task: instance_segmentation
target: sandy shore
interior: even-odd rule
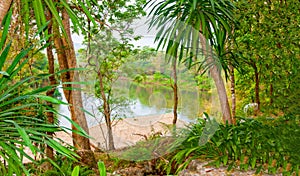
[[[173,116],[170,112],[169,114],[157,115],[149,116],[145,116],[133,118],[128,118],[114,122],[112,127],[113,133],[114,141],[116,149],[117,149],[134,145],[137,142],[141,140],[145,140],[145,138],[150,136],[154,134],[160,133],[164,135],[167,135],[169,131],[168,128],[172,124]],[[108,142],[107,137],[108,139],[107,129],[105,124],[100,124],[100,125],[89,128],[89,133],[92,138],[91,141],[93,144],[102,149],[107,150]],[[181,128],[185,127],[186,123],[178,118],[177,124],[177,128]]]
[[[137,142],[141,140],[145,140],[145,137],[148,137],[154,134],[159,133],[163,135],[168,135],[169,131],[168,127],[172,124],[173,118],[173,114],[169,113],[169,114],[158,115],[137,117],[135,118],[128,118],[120,120],[113,122],[113,133],[115,148],[118,149],[134,145]],[[92,138],[90,140],[93,145],[103,150],[108,150],[107,132],[106,123],[102,123],[97,126],[92,127],[89,129],[89,133]],[[58,138],[65,143],[72,145],[72,138],[71,134],[64,132],[59,132],[54,135]],[[180,128],[184,128],[187,123],[179,119],[178,118],[176,127]],[[28,148],[24,148],[25,152],[31,156],[33,156],[32,152]],[[30,162],[25,157],[23,161],[25,163]]]

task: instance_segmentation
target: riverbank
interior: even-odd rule
[[[132,146],[138,142],[152,135],[157,134],[167,135],[169,131],[167,128],[171,126],[173,119],[173,114],[167,112],[167,114],[137,117],[133,118],[128,118],[120,120],[113,122],[113,131],[115,148],[120,149],[125,147]],[[90,140],[93,149],[96,147],[104,151],[108,149],[107,132],[106,124],[104,123],[99,124],[99,125],[89,128],[89,133],[92,138]],[[72,139],[72,135],[70,133],[62,132],[58,132],[54,135],[66,144],[73,145]],[[187,123],[182,120],[178,119],[176,127],[180,128],[184,128]],[[25,148],[24,151],[29,155],[33,157],[34,156],[29,148]],[[23,163],[27,163],[31,161],[24,157]],[[38,159],[41,156],[37,156]]]
[[[137,141],[144,140],[150,136],[155,134],[166,135],[169,133],[169,128],[171,126],[173,119],[173,114],[168,113],[166,114],[158,115],[144,116],[132,118],[128,118],[120,120],[114,122],[112,128],[115,146],[116,149],[118,149],[134,145]],[[92,138],[91,141],[94,145],[101,149],[108,150],[108,138],[106,124],[102,123],[89,129],[89,133]],[[176,127],[180,128],[184,128],[187,123],[179,119],[178,118]]]

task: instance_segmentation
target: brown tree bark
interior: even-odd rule
[[[178,94],[177,77],[177,57],[176,55],[172,63],[173,76],[174,84],[171,83],[172,85],[174,99],[173,112],[173,125],[176,125],[178,116],[177,112],[178,106]]]
[[[270,85],[270,89],[269,93],[270,97],[270,106],[274,105],[273,104],[273,81],[272,80],[273,74],[271,71],[270,75],[271,79],[270,77],[271,80]]]
[[[53,48],[51,44],[53,40],[53,39],[51,36],[46,43],[50,43],[50,44],[47,48],[47,56],[49,69],[48,72],[50,74],[49,78],[50,84],[51,85],[53,86],[57,84],[54,73],[55,73],[54,64],[54,60],[53,51],[52,53]],[[47,146],[45,152],[47,157],[51,159],[54,159],[54,154],[53,149],[49,146]],[[47,117],[48,123],[53,124],[54,122],[54,114],[51,112],[47,112]],[[55,89],[53,88],[45,94],[48,96],[52,97],[54,94]],[[47,21],[51,20],[52,18],[51,12],[48,10],[46,15]],[[48,34],[51,35],[52,33],[52,23],[49,23],[48,26]],[[53,132],[47,132],[47,136],[48,135],[52,138],[54,134]],[[49,102],[47,102],[47,104],[48,106],[53,108],[53,104]]]
[[[5,16],[10,8],[11,4],[13,1],[11,0],[1,0],[0,3],[0,26]]]
[[[80,125],[81,128],[89,135],[89,131],[85,114],[81,109],[83,109],[82,95],[80,90],[81,88],[80,84],[72,84],[68,86],[73,90],[67,91],[68,95],[67,101],[73,105],[70,107],[71,117],[73,121]],[[70,19],[68,14],[65,8],[62,12],[62,22],[67,35],[62,37],[62,47],[61,49],[65,52],[66,56],[66,63],[62,64],[67,66],[65,69],[72,69],[77,68],[77,63],[76,58],[75,51],[71,35],[70,24]],[[78,153],[81,158],[81,161],[91,166],[95,165],[95,158],[90,146],[90,142],[88,138],[85,137],[73,132],[72,134],[74,147],[76,147]],[[80,79],[78,71],[68,71],[70,77],[69,80],[71,82],[80,82]],[[73,130],[77,130],[75,126],[71,125]]]
[[[270,83],[270,106],[274,105],[273,104],[273,85],[274,84]]]
[[[255,76],[255,100],[257,104],[257,110],[255,111],[258,111],[254,113],[256,113],[260,111],[260,101],[259,90],[260,92],[259,87],[260,80],[259,82],[259,76],[258,69],[255,63],[253,63],[253,65]]]
[[[231,65],[229,66],[230,70],[230,77],[231,85],[230,83],[231,87],[231,97],[232,105],[231,109],[232,113],[232,120],[235,125],[236,123],[236,119],[235,121],[236,113],[236,102],[235,87],[235,80],[234,67]]]
[[[230,110],[230,108],[226,91],[225,87],[224,82],[221,75],[221,70],[218,66],[216,61],[213,59],[212,54],[212,50],[209,46],[204,36],[200,33],[199,35],[202,48],[202,51],[204,55],[207,59],[206,62],[209,64],[207,65],[211,65],[209,69],[210,74],[212,77],[215,83],[217,90],[221,107],[222,112],[223,120],[224,123],[228,122],[228,124],[232,124],[232,120]]]
[[[58,25],[53,26],[54,40],[54,44],[57,52],[57,56],[59,64],[60,70],[65,70],[77,67],[75,52],[71,36],[70,27],[69,17],[66,11],[63,9],[62,13],[64,29],[68,35],[66,36],[61,35],[59,29]],[[70,107],[71,119],[76,123],[81,126],[81,127],[86,133],[90,133],[88,127],[84,112],[80,109],[83,108],[81,93],[80,89],[80,85],[76,84],[63,84],[64,94],[67,100],[71,105]],[[90,146],[90,142],[88,138],[85,137],[73,132],[72,134],[74,147],[77,149],[77,152],[81,158],[82,162],[90,166],[95,166],[95,158]],[[78,82],[80,81],[78,72],[74,71],[69,71],[62,73],[61,78],[63,83],[68,82]],[[72,130],[77,130],[77,128],[72,125]]]
[[[100,87],[100,92],[103,103],[103,105],[105,120],[106,124],[108,133],[108,141],[109,145],[108,148],[109,150],[113,150],[115,149],[113,135],[112,129],[111,112],[110,106],[108,101],[109,101],[106,97],[103,82],[103,76],[101,72],[101,70],[100,68],[98,72],[98,76]]]

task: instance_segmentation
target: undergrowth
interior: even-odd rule
[[[206,121],[202,119],[187,129],[186,133],[177,134],[176,140],[166,141],[159,137],[149,141],[153,144],[156,140],[161,141],[153,148],[149,148],[148,143],[143,143],[128,151],[123,151],[123,154],[132,159],[134,153],[138,156],[143,155],[151,160],[142,161],[146,158],[140,157],[138,160],[132,161],[125,160],[124,156],[120,158],[111,156],[108,154],[103,153],[96,158],[103,161],[102,166],[98,166],[99,171],[95,172],[90,168],[83,166],[77,166],[81,163],[75,163],[65,158],[56,158],[59,169],[54,168],[45,172],[41,172],[33,168],[29,168],[32,172],[38,175],[77,175],[77,173],[81,175],[98,175],[106,170],[112,173],[123,168],[140,166],[149,168],[147,171],[152,174],[156,173],[163,174],[177,174],[188,166],[190,162],[195,159],[210,161],[209,165],[216,167],[226,166],[229,170],[236,168],[245,171],[252,169],[256,169],[256,174],[263,173],[273,174],[278,173],[285,175],[299,175],[300,151],[300,140],[299,117],[291,116],[293,117],[267,118],[258,118],[254,119],[246,118],[237,118],[237,125],[221,124],[217,124],[211,120]],[[154,151],[158,152],[162,144],[164,150],[169,149],[166,155],[155,158],[149,157]],[[148,153],[143,152],[146,147]],[[202,141],[203,139],[208,141]],[[106,166],[105,170],[104,162]]]
[[[201,158],[212,160],[209,164],[216,167],[227,166],[229,171],[230,170],[235,167],[245,171],[249,169],[256,169],[256,173],[266,172],[270,174],[281,173],[284,175],[299,174],[300,152],[300,140],[299,117],[281,117],[276,119],[259,118],[255,119],[247,118],[237,118],[237,125],[221,124],[220,123],[218,128],[208,141],[203,145],[199,145],[204,128],[208,128],[206,124],[212,122],[201,119],[195,124],[188,129],[187,137],[181,143],[165,168],[168,173],[176,172],[177,173],[187,167],[190,161]]]

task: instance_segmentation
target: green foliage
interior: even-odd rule
[[[227,166],[229,170],[233,167],[238,167],[242,170],[252,169],[256,168],[258,173],[266,169],[270,174],[274,174],[277,172],[289,173],[298,172],[300,159],[299,147],[300,141],[299,129],[300,121],[296,118],[290,118],[287,121],[285,116],[277,119],[268,119],[264,118],[260,119],[248,119],[242,118],[238,120],[236,125],[220,124],[218,129],[210,140],[205,145],[198,145],[203,134],[206,122],[200,118],[197,123],[190,128],[186,139],[172,158],[170,163],[167,168],[170,173],[172,164],[177,164],[177,172],[185,168],[192,159],[199,158],[205,158],[213,161],[209,164],[218,167],[222,165]]]
[[[145,2],[142,0],[137,0],[132,2],[122,1],[113,2],[107,1],[100,2],[96,4],[91,4],[91,8],[94,7],[91,15],[96,15],[96,18],[103,16],[101,20],[101,26],[92,24],[90,22],[82,21],[87,29],[89,33],[84,44],[86,45],[86,49],[81,50],[81,56],[88,65],[87,66],[93,75],[92,78],[90,76],[92,75],[87,75],[87,79],[92,79],[95,83],[94,87],[91,88],[95,96],[101,100],[102,104],[98,109],[106,115],[112,116],[106,118],[114,118],[117,116],[121,116],[121,111],[127,107],[128,102],[124,96],[116,96],[115,94],[116,90],[114,90],[116,82],[121,75],[120,73],[120,69],[124,63],[128,61],[128,58],[137,52],[129,42],[133,40],[140,38],[132,35],[133,31],[129,24],[131,24],[133,19],[136,19],[145,14],[142,7]],[[152,50],[150,50],[144,53],[140,52],[137,54],[146,55]],[[105,109],[106,104],[108,104],[108,109]],[[118,32],[118,38],[115,33],[115,32]],[[81,13],[79,9],[78,13]]]
[[[300,53],[299,40],[300,38],[299,33],[300,13],[298,9],[300,2],[296,0],[286,1],[273,1],[246,0],[242,1],[235,1],[234,3],[237,8],[235,12],[235,17],[239,23],[236,27],[234,32],[234,36],[236,43],[233,47],[233,51],[240,62],[241,69],[242,67],[244,72],[237,74],[237,90],[238,98],[243,100],[246,103],[252,102],[250,97],[254,97],[254,92],[255,85],[254,72],[256,68],[259,75],[259,81],[260,85],[259,90],[261,101],[263,111],[274,113],[274,111],[280,111],[286,114],[299,114],[299,100],[300,95],[299,86],[299,72],[300,62],[299,57]]]
[[[80,168],[80,166],[76,166],[73,170],[71,176],[79,176]]]
[[[1,165],[0,175],[29,175],[29,171],[23,166],[24,157],[35,164],[36,162],[33,157],[38,155],[38,153],[44,155],[43,148],[47,145],[53,148],[56,153],[59,153],[72,160],[76,160],[79,155],[63,146],[53,138],[46,133],[52,132],[65,131],[56,124],[49,124],[46,120],[46,116],[45,112],[57,114],[55,110],[45,105],[45,102],[54,102],[59,104],[63,102],[51,97],[45,96],[45,92],[50,90],[54,87],[48,86],[34,89],[36,90],[27,89],[41,79],[45,79],[50,75],[32,76],[17,81],[15,79],[20,71],[32,56],[29,54],[34,46],[28,46],[22,50],[13,58],[8,58],[11,47],[11,42],[5,42],[7,38],[7,34],[9,29],[11,13],[9,13],[4,21],[5,27],[2,32],[2,35],[0,47],[1,52],[0,57],[0,108],[0,154],[1,158],[0,167]],[[32,154],[33,156],[30,156],[24,149],[28,149]],[[11,63],[6,61],[11,59]],[[8,64],[6,68],[3,66]]]
[[[102,104],[99,107],[100,112],[104,112],[103,103],[109,103],[111,109],[110,113],[112,119],[114,119],[118,116],[122,116],[125,115],[125,110],[128,106],[129,102],[123,95],[117,96],[119,95],[114,94],[124,87],[118,88],[116,84],[118,79],[121,75],[119,70],[123,64],[127,59],[130,55],[133,50],[133,46],[125,41],[119,41],[115,38],[110,30],[106,30],[102,32],[97,34],[96,34],[87,46],[90,46],[90,55],[87,61],[88,65],[87,68],[95,77],[91,78],[89,74],[88,77],[87,79],[93,79],[95,83],[92,91],[96,97],[100,99]],[[105,95],[105,102],[104,101],[103,92]]]
[[[140,83],[145,82],[147,78],[147,75],[145,74],[139,74],[135,76],[134,79],[135,82]]]
[[[65,0],[61,0],[56,2],[51,0],[24,0],[19,4],[20,6],[20,14],[19,14],[22,20],[23,23],[24,21],[26,36],[28,40],[29,32],[29,31],[32,25],[30,21],[32,16],[31,15],[32,11],[34,14],[33,19],[34,17],[35,21],[34,25],[36,25],[38,29],[39,29],[43,28],[48,25],[46,14],[45,12],[48,10],[52,13],[53,19],[61,28],[66,37],[66,33],[64,27],[63,29],[62,19],[59,14],[59,10],[55,7],[60,6],[64,8],[65,8],[71,19],[73,23],[73,25],[76,31],[77,31],[82,28],[81,27],[78,22],[78,18]],[[39,34],[41,36],[48,37],[48,30],[46,30]]]
[[[102,161],[98,161],[97,166],[98,164],[98,168],[100,175],[101,176],[106,176],[107,175],[106,172],[106,168],[103,162]]]
[[[82,176],[86,176],[93,175],[94,173],[94,171],[90,168],[86,166],[82,166],[78,163],[73,160],[67,159],[69,158],[65,158],[61,155],[58,155],[54,160],[57,164],[58,166],[59,167],[44,171],[43,170],[39,171],[35,170],[35,174],[39,174],[41,176]],[[43,161],[42,162],[43,164]]]
[[[167,75],[162,73],[156,72],[153,74],[153,77],[154,81],[155,81],[159,82],[163,84],[168,84],[170,81],[170,76]]]
[[[96,175],[96,173],[90,168],[86,166],[83,166],[79,165],[73,161],[68,159],[60,158],[62,157],[58,157],[54,160],[56,160],[58,164],[60,169],[56,169],[48,170],[45,172],[42,171],[41,173],[36,172],[35,174],[39,174],[41,176],[61,176],[87,176]],[[106,170],[106,168],[103,162],[102,161],[98,161],[97,163],[99,174],[99,176],[105,176],[107,175]]]
[[[197,85],[201,91],[207,91],[211,90],[212,86],[212,79],[211,79],[206,75],[198,75],[194,78],[197,84]]]
[[[224,56],[226,55],[225,46],[226,37],[230,35],[235,22],[233,13],[234,7],[231,1],[227,0],[220,1],[212,0],[169,0],[151,4],[152,9],[149,15],[153,15],[150,22],[150,28],[156,27],[158,31],[155,39],[158,43],[158,48],[166,48],[167,60],[173,59],[177,59],[182,62],[185,62],[188,67],[196,66],[202,69],[206,69],[214,63],[205,63],[206,59],[199,58],[199,55],[203,55],[201,48],[208,47],[199,42],[200,35],[203,35],[206,40],[208,40],[213,50],[211,53],[215,63],[227,73],[228,67],[228,61]]]
[[[177,136],[173,136],[163,137],[161,132],[157,132],[148,136],[144,135],[140,135],[146,139],[142,141],[139,141],[136,145],[131,147],[125,148],[123,150],[112,152],[113,155],[124,160],[130,161],[141,162],[146,161],[155,160],[162,156],[166,155],[166,154],[171,152],[171,147],[175,144],[172,142],[174,142]],[[170,130],[172,127],[171,125]]]
[[[152,75],[154,72],[158,64],[162,64],[158,61],[160,61],[159,57],[160,57],[158,52],[157,52],[152,48],[146,47],[144,47],[140,49],[135,49],[131,54],[126,62],[121,66],[122,76],[124,76],[133,79],[137,78],[138,81],[141,77],[143,80],[144,75]]]
[[[112,89],[112,85],[119,77],[118,71],[122,65],[126,60],[132,50],[132,45],[125,42],[119,42],[116,38],[112,36],[112,31],[107,30],[100,34],[100,33],[94,38],[90,44],[91,56],[88,61],[89,63],[89,68],[93,69],[97,73],[102,75],[100,79],[104,85],[104,89],[105,93],[109,93]],[[95,90],[95,94],[97,97],[101,97],[99,89],[100,89],[99,84],[100,80],[97,80],[98,84],[96,84]]]
[[[109,93],[112,88],[112,84],[118,79],[120,75],[118,71],[122,65],[127,59],[133,51],[133,45],[129,44],[127,40],[128,39],[119,41],[118,39],[113,36],[113,31],[106,29],[96,34],[89,40],[85,41],[86,49],[80,49],[80,58],[84,60],[83,62],[87,64],[83,67],[87,67],[89,71],[97,77],[96,81],[97,83],[95,86],[95,95],[100,98],[100,80],[103,84],[104,92]],[[89,80],[95,78],[91,78],[91,75],[86,75]]]
[[[143,7],[146,2],[145,0],[125,1],[127,0],[109,1],[110,0],[98,1],[91,0],[87,1],[77,0],[71,2],[71,6],[75,6],[77,8],[72,8],[79,20],[79,24],[82,30],[80,31],[88,38],[93,37],[93,35],[98,33],[102,31],[103,29],[107,29],[114,30],[121,33],[126,32],[126,34],[133,34],[133,30],[127,26],[135,19],[145,15],[146,14]],[[125,38],[128,36],[120,34],[122,35],[120,36]]]

